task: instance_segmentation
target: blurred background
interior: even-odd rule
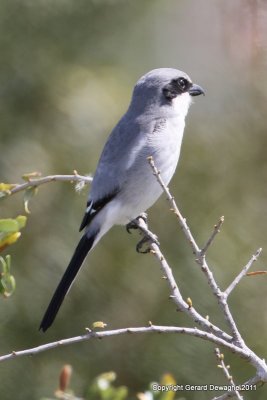
[[[257,248],[263,247],[263,253],[255,269],[267,269],[267,217],[266,212],[267,180],[267,2],[260,0],[179,0],[35,0],[15,1],[0,0],[0,7],[0,182],[19,182],[23,174],[37,170],[44,174],[70,174],[75,169],[82,174],[93,173],[105,140],[116,122],[128,107],[133,86],[137,79],[151,68],[172,67],[186,71],[192,79],[206,89],[206,96],[197,98],[189,113],[179,166],[171,185],[172,191],[200,246],[204,244],[221,215],[225,216],[224,227],[209,252],[208,261],[222,289],[226,288]],[[168,299],[169,291],[156,261],[150,256],[135,253],[138,234],[128,235],[123,227],[113,228],[92,253],[66,300],[52,328],[45,335],[38,332],[39,323],[80,236],[78,230],[87,198],[87,188],[78,195],[70,183],[51,183],[42,187],[30,205],[31,215],[19,241],[5,252],[12,254],[12,269],[18,288],[9,300],[1,300],[1,354],[80,334],[96,320],[104,321],[111,328],[146,325],[150,319],[155,324],[192,326],[192,322],[179,313]],[[33,400],[52,395],[58,384],[58,373],[63,364],[70,363],[74,370],[72,387],[81,398],[95,376],[106,371],[116,371],[118,385],[127,385],[130,391],[129,398],[146,389],[150,381],[158,381],[163,373],[170,372],[179,384],[225,384],[222,372],[218,369],[212,344],[184,336],[133,335],[83,343],[42,353],[32,358],[22,358],[1,364],[1,400],[16,398]],[[195,263],[189,247],[163,196],[149,212],[150,227],[159,237],[163,251],[170,263],[185,299],[190,296],[195,307],[219,326],[226,328],[223,317],[203,275]],[[267,279],[264,275],[243,279],[230,298],[231,309],[245,340],[262,359],[266,357],[267,312]],[[223,351],[236,382],[242,383],[256,372],[245,362]],[[22,193],[2,201],[0,218],[11,217],[24,213]],[[179,393],[179,399],[207,399],[216,393]],[[264,386],[255,393],[246,393],[246,399],[266,399],[266,390]]]

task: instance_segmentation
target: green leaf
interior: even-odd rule
[[[22,229],[26,224],[27,218],[24,216],[20,215],[15,219],[10,219],[12,218],[5,219],[1,219],[0,222],[0,251],[4,250],[4,249],[17,241],[21,235],[20,229]]]
[[[4,183],[0,183],[0,192],[8,192],[13,188],[17,185],[15,184],[10,184]]]
[[[10,274],[11,263],[11,259],[10,255],[7,255],[5,259],[4,258],[0,256],[0,263],[2,266],[2,271],[0,281],[0,294],[1,294],[6,298],[11,296],[15,289],[16,285],[15,279],[13,275]]]
[[[93,321],[92,328],[95,329],[97,328],[102,329],[103,329],[108,325],[102,321],[95,321],[94,323]]]
[[[20,215],[14,219],[10,218],[4,219],[0,219],[0,232],[8,233],[12,233],[16,232],[25,227],[27,219],[27,217],[22,215]]]
[[[28,182],[33,178],[36,178],[41,176],[42,174],[40,172],[34,171],[35,172],[28,173],[23,175],[22,178],[24,180]]]
[[[16,187],[17,186],[16,184],[0,183],[0,199],[5,197],[9,195],[12,188]]]
[[[25,227],[27,221],[27,217],[22,215],[20,215],[16,217],[16,220],[19,226],[19,230]]]
[[[0,231],[3,232],[9,233],[13,232],[17,232],[19,230],[19,226],[18,221],[14,219],[9,218],[7,219],[0,219]]]
[[[10,233],[6,234],[2,237],[0,237],[0,251],[4,250],[4,249],[17,241],[21,235],[21,232],[13,232],[15,233]]]
[[[29,214],[30,214],[29,206],[29,202],[34,195],[36,195],[36,194],[38,190],[36,186],[32,186],[25,190],[24,197],[24,204],[25,212]]]
[[[0,276],[8,274],[10,271],[10,263],[11,259],[10,255],[7,255],[5,259],[4,258],[0,256],[0,261],[2,265],[2,275]]]

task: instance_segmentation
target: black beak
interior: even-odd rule
[[[202,87],[196,84],[192,84],[192,85],[189,90],[190,91],[188,91],[191,96],[197,96],[202,94],[205,95],[205,93]]]

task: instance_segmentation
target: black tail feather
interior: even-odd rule
[[[81,267],[84,260],[92,247],[97,233],[94,234],[94,235],[87,237],[86,233],[81,239],[77,246],[69,264],[56,290],[46,311],[40,326],[39,330],[42,330],[44,332],[51,326],[67,293],[78,272]]]

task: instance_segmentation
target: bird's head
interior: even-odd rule
[[[135,86],[133,93],[131,105],[131,109],[139,113],[145,112],[152,113],[156,113],[160,117],[165,115],[168,116],[180,116],[184,118],[192,101],[192,97],[204,94],[204,90],[198,85],[193,83],[189,76],[185,72],[170,68],[161,68],[150,71],[139,79]]]

